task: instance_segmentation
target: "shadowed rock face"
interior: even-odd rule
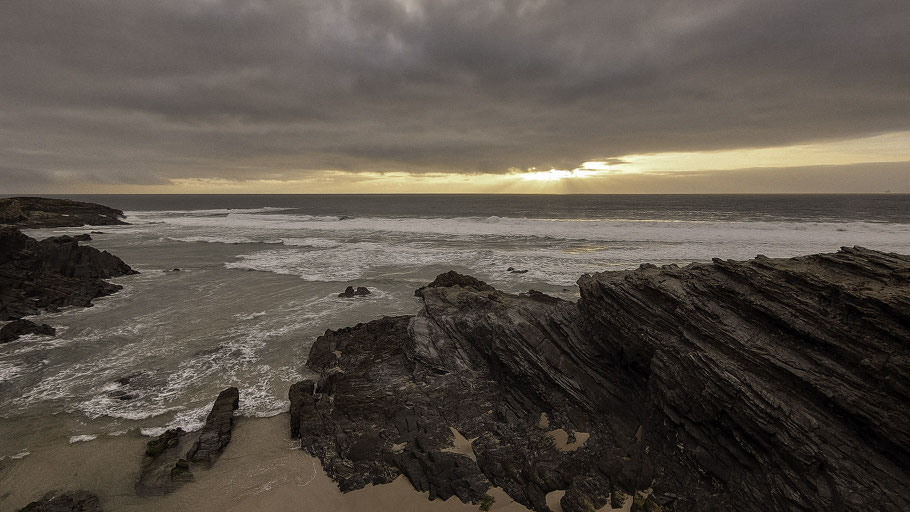
[[[179,428],[169,430],[148,442],[140,468],[139,478],[135,486],[137,494],[145,496],[150,495],[158,495],[171,492],[181,485],[194,480],[192,469],[196,466],[209,467],[214,463],[231,440],[233,421],[233,415],[239,404],[239,392],[237,387],[229,387],[219,393],[202,429],[188,433]]]
[[[39,242],[10,227],[0,227],[0,321],[14,319],[38,313],[42,309],[74,305],[83,307],[90,306],[92,299],[111,294],[121,289],[121,286],[103,281],[108,278],[136,273],[124,262],[110,253],[85,246],[80,246],[78,240],[68,236],[52,237]]]
[[[49,495],[20,509],[20,512],[102,512],[98,497],[85,491],[71,491],[57,495]]]
[[[58,199],[35,197],[17,197],[0,199],[0,223],[25,228],[72,227],[87,225],[121,225],[128,224],[120,219],[124,216],[123,211],[101,205],[64,199]]]
[[[611,497],[653,487],[651,498],[639,505],[649,510],[910,510],[910,364],[910,257],[847,247],[836,253],[789,259],[727,261],[584,275],[579,281],[581,299],[575,304],[541,294],[511,295],[452,272],[419,291],[425,305],[415,317],[386,318],[323,334],[313,345],[307,365],[320,377],[291,387],[291,431],[345,491],[406,475],[417,489],[430,491],[431,498],[455,495],[465,501],[477,501],[491,484],[503,487],[512,498],[536,510],[547,510],[544,498],[549,491],[567,489],[561,504],[566,512],[599,508]],[[580,431],[591,435],[574,450],[561,449],[552,442],[559,428],[572,444]],[[453,449],[452,427],[472,442],[469,451]]]

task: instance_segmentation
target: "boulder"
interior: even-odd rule
[[[29,320],[21,319],[17,319],[5,324],[0,330],[0,344],[10,342],[16,340],[19,336],[29,334],[37,334],[50,336],[54,336],[56,332],[54,328],[47,324],[38,325]]]
[[[353,286],[348,286],[343,293],[338,294],[338,297],[343,298],[349,298],[359,296],[364,296],[372,294],[369,289],[365,287],[360,286],[355,289]]]

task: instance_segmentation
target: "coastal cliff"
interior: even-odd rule
[[[122,220],[124,213],[120,210],[97,204],[63,199],[35,197],[14,197],[12,198],[0,198],[0,225],[10,225],[23,228],[75,227],[87,225],[122,225],[127,223]]]
[[[430,498],[456,496],[465,501],[488,503],[486,492],[494,484],[531,509],[546,511],[546,494],[561,490],[563,511],[596,510],[634,495],[634,510],[910,510],[910,341],[910,257],[858,248],[791,259],[718,260],[684,267],[643,265],[640,269],[581,276],[579,301],[569,302],[533,291],[518,295],[501,292],[476,279],[450,272],[417,292],[424,305],[416,316],[389,317],[326,333],[314,342],[307,365],[318,377],[291,386],[291,431],[345,491],[390,481],[402,473]]]

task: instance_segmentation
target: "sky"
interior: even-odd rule
[[[0,193],[690,193],[910,193],[910,3],[906,0],[211,0],[4,0],[0,17]]]

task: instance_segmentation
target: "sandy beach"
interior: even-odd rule
[[[16,510],[54,490],[83,489],[98,495],[105,509],[122,511],[177,510],[252,512],[266,510],[278,512],[312,510],[330,512],[383,511],[394,512],[466,512],[478,510],[478,505],[461,503],[456,497],[445,500],[428,501],[426,493],[416,492],[404,476],[391,483],[343,494],[325,473],[317,460],[298,448],[298,443],[289,438],[287,430],[287,414],[268,418],[237,418],[231,443],[217,463],[209,470],[195,471],[195,481],[167,495],[140,499],[133,491],[142,453],[149,438],[134,432],[71,443],[69,439],[61,439],[35,449],[25,457],[0,461],[0,479],[6,484],[0,502],[0,511]],[[488,493],[496,499],[490,511],[513,512],[529,510],[508,497],[501,489],[494,488]],[[562,491],[555,491],[547,498],[552,510],[558,512]]]

